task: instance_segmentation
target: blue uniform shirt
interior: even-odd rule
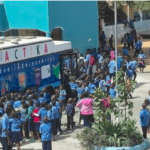
[[[94,94],[96,89],[96,88],[95,84],[91,83],[90,83],[88,87],[89,87],[89,92],[90,94]]]
[[[107,75],[105,80],[106,82],[106,85],[109,86],[111,85],[111,81],[110,83],[107,83],[107,82],[111,80],[109,75]]]
[[[115,67],[116,63],[113,59],[113,61],[110,61],[108,65],[109,69],[109,73],[114,73],[115,71]]]
[[[110,88],[109,93],[109,94],[111,98],[115,98],[116,96],[116,90],[114,88]]]
[[[78,86],[76,83],[72,82],[69,83],[71,90],[77,90]]]
[[[4,115],[1,121],[2,129],[1,133],[1,137],[7,137],[5,131],[3,130],[6,130],[8,134],[9,128],[10,130],[9,122],[9,118],[7,114],[4,114]]]
[[[44,141],[50,141],[52,137],[51,134],[51,123],[42,123],[40,126],[39,131],[41,134],[41,140]]]
[[[87,85],[85,88],[85,93],[89,93],[89,87]]]
[[[138,62],[134,60],[134,61],[131,62],[131,66],[133,71],[135,71],[137,66]]]
[[[49,120],[58,119],[59,117],[59,109],[58,111],[57,106],[53,106],[52,109],[47,112],[47,116],[51,119]]]
[[[142,43],[139,39],[135,45],[135,47],[138,51],[139,50],[142,48]]]
[[[48,101],[43,97],[39,97],[38,102],[40,103],[44,103],[42,102],[46,103]]]
[[[130,54],[129,53],[127,48],[124,48],[123,50],[123,54],[126,55]]]
[[[44,107],[40,109],[38,113],[38,114],[41,118],[41,122],[43,122],[43,118],[47,116],[47,109]]]
[[[140,118],[141,126],[147,126],[148,128],[149,120],[149,116],[150,118],[148,110],[144,109],[143,108],[140,112],[139,116]]]
[[[133,76],[133,70],[132,69],[128,69],[127,72],[127,76],[130,78],[134,77]]]
[[[78,97],[79,99],[84,92],[84,89],[79,87],[78,89],[77,87],[77,91]]]
[[[105,84],[106,86],[106,84],[105,80],[101,80],[99,83],[99,88],[101,88],[104,93],[106,89]]]
[[[66,98],[66,90],[60,90],[59,93],[59,100],[65,100]]]
[[[11,131],[13,132],[17,132],[21,131],[21,120],[19,119],[13,118],[8,120],[10,121],[8,122],[12,123],[11,126]]]
[[[15,102],[14,103],[14,109],[19,108],[21,105],[21,101],[19,100]]]

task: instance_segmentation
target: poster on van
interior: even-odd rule
[[[44,65],[46,66],[42,66],[41,69],[41,73],[42,79],[43,79],[47,78],[51,76],[50,69],[50,65]]]
[[[8,93],[9,87],[9,85],[7,80],[3,79],[1,83],[1,88],[2,86],[1,91],[1,95],[4,95],[7,91]]]
[[[35,68],[34,72],[35,74],[35,85],[40,85],[41,83],[41,68]]]
[[[27,88],[26,87],[26,77],[24,72],[22,72],[18,74],[19,83],[19,87],[23,89]]]

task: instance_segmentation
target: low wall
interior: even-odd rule
[[[148,32],[150,33],[150,20],[143,20],[145,21],[134,22],[134,25],[136,29],[137,33],[138,34],[139,34],[143,33]],[[131,29],[129,28],[124,28],[124,25],[123,24],[119,24],[118,26],[117,24],[117,31],[118,39],[121,39],[125,33],[130,32]],[[105,26],[103,22],[103,24],[102,27],[104,32],[105,32],[106,37],[108,38],[112,35],[111,34],[115,35],[115,26],[113,25],[109,26]]]

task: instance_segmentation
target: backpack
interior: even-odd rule
[[[67,104],[66,108],[66,112],[68,116],[73,117],[74,113],[74,108],[73,104]]]
[[[90,56],[89,63],[91,66],[94,66],[96,62],[94,56]]]
[[[85,63],[83,59],[79,59],[78,65],[80,69],[81,68],[85,66]]]

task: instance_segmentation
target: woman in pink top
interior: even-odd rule
[[[114,60],[115,56],[115,51],[112,49],[110,52],[110,60]]]
[[[83,116],[84,122],[84,126],[91,128],[92,124],[93,120],[94,122],[93,115],[93,105],[92,107],[93,103],[93,99],[88,97],[88,94],[86,93],[85,92],[84,97],[79,103],[77,103],[76,107],[80,108],[81,110],[81,115]]]

